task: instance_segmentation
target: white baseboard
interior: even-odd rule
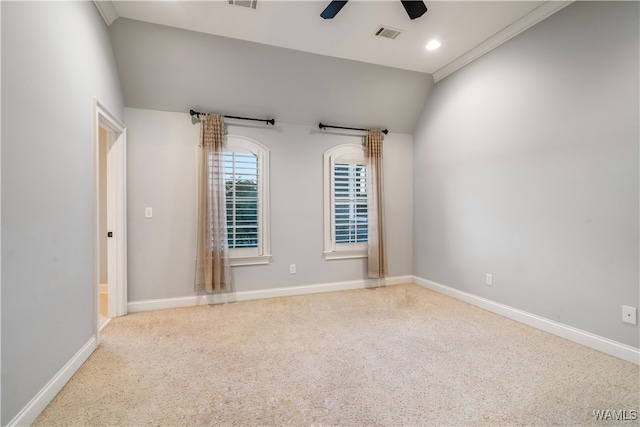
[[[171,298],[137,301],[128,302],[128,312],[130,313],[154,310],[212,304],[224,303],[234,301],[244,301],[268,298],[281,297],[357,289],[369,287],[375,284],[376,280],[357,280],[351,281],[306,285],[283,287],[249,291],[240,291],[229,294],[196,295],[190,296]],[[412,283],[414,276],[397,276],[385,278],[385,285],[389,286],[394,285],[408,283]]]
[[[640,349],[587,332],[570,326],[559,323],[537,315],[527,312],[481,297],[429,280],[414,276],[413,283],[434,291],[454,298],[544,331],[632,363],[640,366]]]
[[[6,425],[8,426],[27,426],[32,424],[40,414],[59,392],[94,351],[97,347],[96,337],[92,336],[90,340],[75,354],[53,378],[44,386],[22,410]]]

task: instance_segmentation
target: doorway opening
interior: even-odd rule
[[[99,256],[99,286],[98,290],[99,294],[99,326],[101,330],[108,322],[110,318],[108,308],[108,253],[107,234],[109,229],[107,217],[108,213],[107,204],[107,190],[108,174],[107,170],[108,140],[109,135],[106,129],[99,125],[98,154],[98,175],[99,215],[99,246],[98,250]]]
[[[96,336],[99,342],[99,332],[108,322],[110,318],[121,316],[127,314],[126,217],[126,128],[100,104],[97,100],[94,105],[96,122],[95,127],[96,209],[97,216],[96,221],[95,265],[96,319]]]

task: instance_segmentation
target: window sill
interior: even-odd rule
[[[230,264],[232,267],[237,266],[263,265],[269,264],[271,259],[271,255],[262,255],[258,256],[238,257],[230,257]]]
[[[367,258],[368,254],[366,250],[343,250],[341,251],[336,251],[324,252],[323,255],[326,260],[345,259]]]

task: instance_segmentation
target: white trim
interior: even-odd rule
[[[102,331],[107,324],[113,319],[111,318],[102,318],[101,321],[102,319],[100,326],[100,331]]]
[[[115,313],[109,317],[115,317],[127,315],[127,223],[127,171],[126,166],[127,162],[126,155],[127,148],[126,144],[127,136],[127,131],[125,127],[109,153],[118,158],[114,162],[114,177],[116,190],[114,231],[117,237],[116,257],[115,261],[117,265],[116,269],[117,273],[114,288],[114,292],[110,295],[115,301]]]
[[[31,400],[6,426],[22,426],[31,425],[46,407],[89,357],[97,347],[97,341],[94,335],[62,368]]]
[[[365,250],[345,250],[327,251],[323,252],[323,256],[325,260],[345,259],[364,258],[368,258],[368,252],[365,248]]]
[[[271,254],[264,254],[266,255],[250,256],[235,257],[230,257],[230,264],[232,267],[237,266],[262,265],[269,265],[271,258]]]
[[[245,136],[234,134],[228,134],[225,141],[226,145],[225,152],[248,152],[253,154],[257,157],[258,177],[258,204],[259,208],[258,213],[258,246],[253,254],[247,254],[239,255],[234,257],[234,252],[238,253],[242,253],[242,249],[229,249],[231,266],[256,265],[268,264],[271,260],[270,241],[270,151],[265,145],[251,138]]]
[[[99,208],[99,138],[100,127],[104,128],[109,134],[110,148],[107,153],[108,185],[113,193],[109,205],[108,221],[109,231],[114,231],[113,249],[109,257],[109,281],[108,285],[109,303],[108,311],[109,317],[127,315],[127,254],[126,157],[126,127],[107,108],[96,99],[93,99],[94,133],[94,207],[95,211],[94,224],[94,248],[98,248],[100,237],[99,219],[100,215]],[[96,290],[95,307],[95,338],[99,344],[101,327],[100,312],[100,298],[98,290],[100,284],[99,265],[100,259],[99,249],[94,249],[94,285]]]
[[[104,21],[109,27],[119,16],[119,15],[114,6],[111,0],[95,0],[93,1]]]
[[[360,280],[307,285],[283,287],[260,290],[246,291],[224,294],[197,295],[173,298],[159,299],[128,302],[128,309],[129,313],[140,312],[163,309],[186,307],[200,305],[215,304],[236,301],[245,301],[269,298],[292,296],[357,289],[361,289],[377,285],[377,279]],[[412,283],[413,276],[397,276],[385,279],[385,285],[389,286],[401,284]]]
[[[472,49],[433,73],[434,82],[438,82],[454,72],[526,30],[572,3],[572,1],[547,1],[538,7],[492,36]]]
[[[527,325],[613,356],[640,366],[640,349],[566,325],[548,319],[525,311],[521,310],[481,297],[429,280],[414,276],[413,283],[431,290],[454,298]]]
[[[122,132],[125,128],[125,125],[104,106],[101,102],[94,98],[94,105],[102,117],[98,117],[99,123],[103,127],[116,133]]]
[[[334,167],[336,160],[340,160],[346,163],[357,164],[366,164],[366,161],[362,144],[342,144],[328,149],[323,155],[323,248],[323,256],[325,260],[357,258],[363,258],[368,256],[367,251],[367,243],[345,244],[335,245],[335,239],[334,193],[335,184],[334,179]]]

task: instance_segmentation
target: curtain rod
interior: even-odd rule
[[[343,129],[350,130],[365,131],[369,131],[369,129],[359,128],[348,127],[336,126],[328,125],[321,123],[319,123],[319,127],[320,129],[331,128]],[[388,129],[383,129],[385,130],[380,131],[386,135],[389,132]]]
[[[242,117],[238,116],[224,115],[225,118],[237,119],[242,120],[248,120],[253,121],[264,122],[267,124],[275,125],[275,119],[262,119],[254,118]],[[192,109],[191,108],[190,113],[191,116],[195,116],[199,119],[201,115],[205,115],[206,113],[199,112]]]

